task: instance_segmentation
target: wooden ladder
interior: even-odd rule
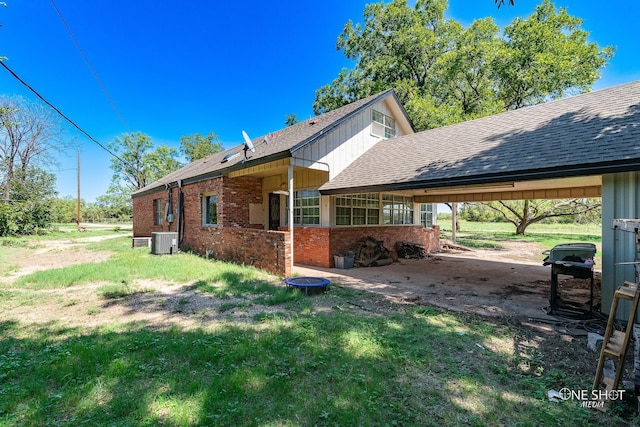
[[[619,287],[614,294],[601,352],[592,390],[600,390],[601,384],[605,384],[605,390],[609,391],[617,389],[622,377],[626,353],[631,334],[633,330],[633,325],[640,295],[640,290],[637,283],[625,282],[623,286]],[[618,304],[621,299],[633,301],[628,321],[625,332],[615,330],[614,326],[616,319],[616,313],[618,308]],[[613,379],[602,376],[606,357],[615,361],[615,376]]]

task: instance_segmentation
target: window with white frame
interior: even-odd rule
[[[154,225],[159,226],[163,225],[163,214],[162,203],[162,199],[154,199],[153,201],[154,217]]]
[[[379,193],[365,193],[367,194],[346,195],[336,197],[336,225],[378,225],[380,213],[380,198]]]
[[[202,226],[215,227],[218,225],[217,212],[217,193],[208,193],[202,195]]]
[[[293,208],[294,225],[320,225],[320,195],[318,189],[308,189],[306,190],[299,190],[294,192],[294,210]]]
[[[380,112],[372,109],[372,118],[371,131],[372,135],[377,136],[383,138],[392,138],[396,136],[396,126],[395,119]]]
[[[407,197],[403,196],[384,194],[382,198],[383,224],[413,224],[413,201],[412,197]]]
[[[430,203],[421,203],[420,206],[420,223],[423,227],[428,228],[434,226],[434,204]]]

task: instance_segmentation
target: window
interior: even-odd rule
[[[348,195],[336,197],[336,225],[379,225],[380,201],[379,193],[365,193],[367,194]]]
[[[383,220],[383,224],[413,224],[413,199],[409,197],[393,195],[383,195],[382,198]]]
[[[308,190],[300,190],[294,192],[294,208],[293,213],[295,225],[320,225],[320,195],[318,190],[312,189]]]
[[[217,194],[204,194],[202,197],[202,220],[203,226],[209,226],[214,227],[218,225],[217,216]]]
[[[154,225],[157,226],[161,226],[163,223],[163,214],[162,203],[162,199],[154,199],[153,201],[154,217]]]
[[[389,116],[375,110],[372,110],[372,122],[371,131],[372,135],[377,136],[383,138],[392,138],[396,136],[396,131],[395,120]]]
[[[434,204],[430,203],[424,203],[420,205],[420,223],[423,227],[428,228],[434,226]]]

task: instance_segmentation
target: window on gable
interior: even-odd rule
[[[214,194],[202,194],[202,226],[216,227],[218,225],[217,214],[217,194],[213,193]]]
[[[154,199],[153,202],[154,218],[154,222],[152,223],[156,226],[161,226],[163,223],[163,206],[162,199]]]
[[[372,118],[371,131],[372,135],[377,136],[383,138],[392,138],[396,136],[396,126],[395,119],[382,113],[372,109]]]
[[[294,225],[320,225],[320,195],[318,189],[309,189],[307,190],[294,191],[294,207],[293,211],[294,221]]]

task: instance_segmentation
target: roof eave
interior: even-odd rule
[[[220,177],[239,170],[291,157],[291,153],[287,150],[283,151],[259,158],[254,161],[249,160],[246,162],[243,161],[222,169],[182,179],[176,179],[169,182],[152,187],[145,190],[137,192],[130,196],[134,198],[156,193],[165,189],[178,187],[178,181],[182,186]]]
[[[617,161],[578,165],[544,169],[515,171],[509,172],[439,179],[435,180],[414,180],[406,182],[391,183],[353,187],[347,187],[328,189],[319,188],[322,195],[335,195],[374,192],[387,192],[407,190],[413,190],[444,187],[488,184],[515,181],[531,181],[545,179],[578,177],[579,176],[600,175],[625,172],[640,171],[640,159],[636,158],[625,161]]]

